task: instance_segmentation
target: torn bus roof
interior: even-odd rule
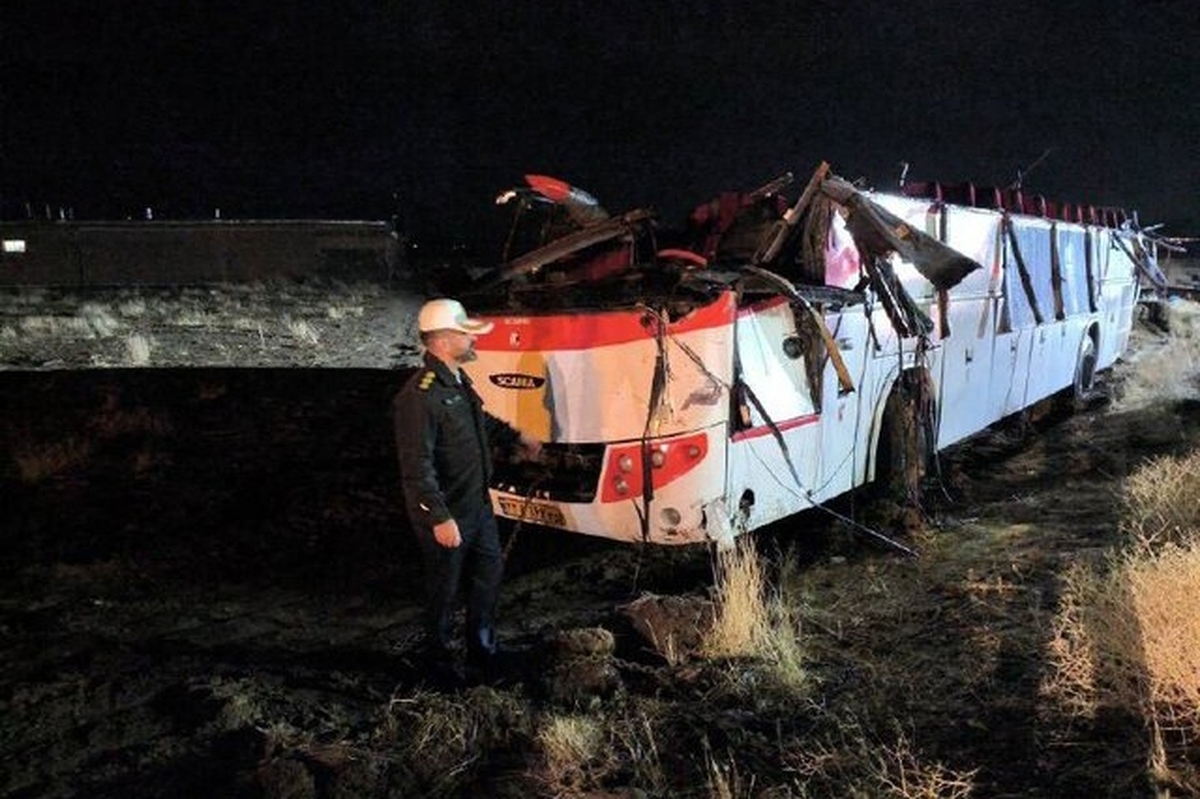
[[[871,201],[843,179],[832,178],[822,182],[821,191],[848,209],[847,226],[861,251],[882,257],[893,251],[912,265],[938,289],[949,289],[961,282],[970,272],[982,268],[979,263],[947,246],[931,236],[913,227],[879,205]]]
[[[579,281],[592,282],[663,268],[667,275],[710,264],[739,267],[739,262],[751,263],[802,279],[819,270],[811,263],[792,270],[786,262],[802,260],[794,240],[805,233],[798,217],[810,214],[809,201],[816,192],[837,206],[863,260],[898,254],[938,289],[950,289],[981,264],[899,219],[842,178],[827,176],[827,165],[821,164],[795,207],[787,208],[781,193],[793,180],[790,172],[753,191],[738,195],[733,207],[722,198],[710,217],[695,213],[692,220],[716,229],[715,238],[709,229],[678,246],[657,249],[655,239],[660,234],[655,214],[650,209],[635,209],[616,217],[609,217],[592,195],[559,179],[530,174],[525,178],[540,199],[564,210],[571,226],[510,259],[482,277],[473,290],[481,292],[506,284],[536,282],[543,271],[545,284],[558,287]],[[529,205],[521,205],[514,216],[514,229],[521,215],[530,213]],[[823,285],[826,280],[800,280],[796,283]]]

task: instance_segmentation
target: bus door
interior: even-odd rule
[[[820,438],[819,446],[824,455],[819,464],[819,472],[815,478],[816,494],[820,499],[827,499],[849,490],[864,480],[869,450],[869,439],[876,392],[873,386],[867,383],[874,375],[868,373],[869,355],[872,345],[869,320],[860,307],[850,307],[841,312],[825,314],[825,320],[853,382],[853,391],[844,392],[831,359],[824,357],[818,401],[821,412]]]
[[[771,297],[740,310],[736,326],[738,358],[743,386],[735,406],[728,452],[728,502],[743,509],[747,528],[754,528],[809,507],[809,491],[815,491],[821,464],[820,413],[811,389],[809,376],[812,348],[805,328],[798,329],[791,305],[781,297]],[[787,450],[779,444],[782,436]]]

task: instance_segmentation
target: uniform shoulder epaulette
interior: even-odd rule
[[[427,370],[421,377],[418,386],[419,390],[424,391],[428,390],[436,378],[436,373],[431,370]]]

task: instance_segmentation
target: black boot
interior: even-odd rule
[[[499,649],[494,629],[490,627],[480,627],[474,634],[468,642],[466,665],[466,675],[469,681],[475,684],[495,684],[501,676],[498,666],[498,653]]]

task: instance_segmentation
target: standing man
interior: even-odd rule
[[[419,310],[418,327],[425,350],[424,365],[405,384],[393,401],[393,417],[406,509],[422,551],[426,586],[426,623],[427,645],[432,667],[453,675],[451,644],[454,614],[459,586],[467,577],[467,665],[488,673],[498,646],[493,621],[504,564],[488,490],[492,469],[492,445],[510,450],[518,444],[530,458],[539,456],[541,444],[485,411],[462,365],[476,359],[475,338],[492,330],[492,323],[468,317],[461,303],[449,298],[430,300]]]

